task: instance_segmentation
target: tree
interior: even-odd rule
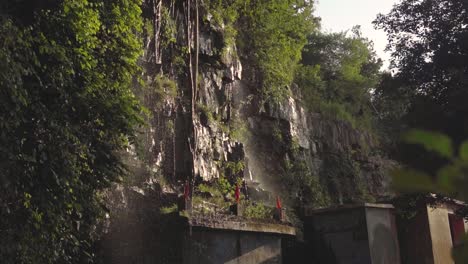
[[[401,124],[398,133],[408,128],[417,128],[425,130],[413,130],[406,134],[402,143],[397,146],[396,156],[406,168],[395,174],[395,184],[399,189],[415,193],[441,193],[449,197],[466,200],[467,142],[463,143],[468,133],[468,108],[465,102],[468,98],[468,2],[463,0],[405,0],[397,4],[387,16],[380,14],[374,22],[377,27],[385,30],[388,35],[389,43],[387,49],[392,52],[391,66],[396,70],[392,76],[385,79],[377,88],[376,93],[377,103],[387,119]],[[456,258],[462,263],[466,262],[466,243],[464,249],[456,254]],[[419,197],[425,199],[425,195]]]
[[[373,92],[372,97],[372,103],[377,114],[378,120],[376,123],[378,129],[377,130],[381,136],[381,142],[388,153],[394,156],[398,149],[399,145],[398,144],[401,133],[407,128],[403,121],[404,116],[407,114],[411,101],[411,91],[398,79],[392,76],[391,72],[383,72],[379,82]]]
[[[302,53],[302,65],[297,72],[295,81],[301,89],[305,104],[311,110],[324,113],[333,109],[341,111],[343,117],[349,121],[359,120],[367,122],[374,113],[370,103],[371,89],[376,85],[380,75],[379,70],[382,63],[373,50],[372,43],[361,35],[359,27],[354,27],[351,33],[345,32],[328,34],[319,32],[309,35],[307,44]],[[370,127],[370,123],[364,126]]]
[[[401,84],[394,89],[404,88],[404,95],[409,95],[410,101],[407,112],[402,119],[408,126],[445,132],[457,142],[462,141],[468,132],[468,108],[465,102],[468,98],[468,2],[461,0],[444,0],[440,1],[426,0],[405,0],[394,7],[390,13],[386,15],[380,14],[374,22],[377,27],[385,30],[388,35],[389,43],[388,48],[392,53],[391,65],[398,70],[394,77]]]
[[[246,1],[240,12],[241,16],[238,24],[240,35],[238,39],[238,43],[243,55],[243,59],[247,62],[243,64],[250,68],[256,75],[250,77],[251,81],[259,87],[259,94],[261,94],[263,101],[277,102],[285,97],[288,93],[287,87],[291,86],[293,79],[295,70],[301,57],[301,51],[306,43],[306,37],[316,28],[316,19],[312,16],[313,6],[313,2],[305,0],[277,0],[271,1],[262,0],[258,1]]]
[[[88,263],[93,261],[92,243],[95,238],[97,220],[104,215],[98,192],[118,179],[124,170],[118,154],[131,140],[135,126],[141,122],[139,105],[130,90],[132,79],[138,68],[136,64],[141,48],[138,36],[141,27],[139,1],[133,0],[81,0],[25,1],[3,1],[0,5],[0,235],[0,258],[3,263]]]

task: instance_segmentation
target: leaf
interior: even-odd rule
[[[459,175],[460,171],[458,166],[454,165],[443,166],[438,172],[437,175],[437,184],[438,190],[447,194],[447,193],[452,193],[456,186],[455,187],[454,179]]]
[[[464,141],[466,142],[463,142],[461,146],[460,145],[459,155],[460,159],[464,161],[468,161],[468,141]]]
[[[398,169],[391,172],[391,174],[393,177],[393,184],[396,189],[403,192],[428,192],[433,191],[436,189],[432,178],[428,175],[422,172],[416,170],[410,169]]]
[[[435,152],[441,156],[449,159],[453,157],[453,147],[451,139],[445,135],[437,132],[433,132],[414,129],[415,130],[411,130],[403,136],[403,141],[407,143],[420,145],[426,149],[426,150]]]

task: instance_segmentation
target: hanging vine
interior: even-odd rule
[[[197,155],[196,153],[197,149],[196,110],[197,95],[198,75],[198,69],[199,37],[199,14],[198,9],[199,7],[198,0],[195,0],[195,18],[192,18],[192,0],[187,0],[186,4],[187,38],[188,55],[189,73],[189,79],[191,94],[191,109],[192,131],[191,136],[188,137],[188,141],[193,163],[192,168],[192,172],[188,179],[191,183],[192,187],[192,194],[193,192],[193,187],[195,179],[195,164]],[[193,54],[192,49],[192,44],[194,44],[195,54]],[[191,42],[194,38],[194,43]],[[194,27],[192,26],[194,23]]]

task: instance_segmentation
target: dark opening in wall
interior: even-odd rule
[[[450,228],[453,246],[455,247],[461,244],[463,236],[465,232],[464,223],[464,219],[461,217],[457,215],[453,214],[448,214]]]

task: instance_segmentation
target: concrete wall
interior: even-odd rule
[[[333,208],[320,209],[305,213],[311,216],[306,218],[305,225],[305,235],[306,239],[313,247],[314,260],[318,263],[337,264],[368,264],[400,264],[400,255],[395,217],[393,206],[385,204],[366,204],[362,205],[350,205]]]
[[[368,236],[371,258],[373,264],[400,264],[400,255],[398,241],[397,230],[393,210],[378,208],[366,207],[366,213]]]
[[[183,264],[235,264],[239,263],[246,264],[281,264],[281,236],[264,233],[219,230],[209,229],[197,228],[192,230],[192,234],[185,237],[184,244],[184,248]]]
[[[416,216],[409,220],[403,218],[399,219],[398,223],[400,247],[402,263],[405,264],[432,264],[434,263],[433,259],[432,244],[429,228],[427,210],[421,210]]]
[[[434,264],[453,264],[454,262],[451,256],[452,245],[452,241],[450,228],[448,214],[448,210],[445,208],[436,207],[438,208],[432,208],[428,206],[427,211],[429,226],[432,244],[432,248],[434,259]]]
[[[314,257],[317,263],[338,264],[362,264],[371,263],[371,260],[364,208],[355,208],[316,214],[305,220],[310,221],[306,226],[306,239],[313,245]]]
[[[414,218],[407,220],[402,220],[399,223],[400,244],[402,249],[402,263],[407,264],[453,264],[452,253],[452,238],[448,213],[452,213],[456,210],[450,205],[438,205],[437,207],[423,206]]]

